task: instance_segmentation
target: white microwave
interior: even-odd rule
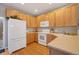
[[[41,21],[40,23],[40,27],[49,27],[49,21]]]

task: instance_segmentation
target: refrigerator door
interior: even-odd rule
[[[9,19],[8,22],[8,49],[9,53],[11,53],[19,49],[26,47],[26,22],[24,21],[19,20],[15,19]]]

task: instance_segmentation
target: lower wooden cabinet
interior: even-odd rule
[[[36,33],[38,32],[34,33],[34,37],[35,35],[34,40],[36,42],[38,42],[38,33]]]
[[[26,41],[28,45],[29,44],[35,41],[37,42],[38,38],[38,34],[35,32],[27,32],[26,35],[27,33],[26,37]]]

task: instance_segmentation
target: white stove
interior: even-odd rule
[[[39,32],[38,37],[38,43],[43,45],[46,46],[47,46],[47,34],[49,33],[45,32]]]
[[[43,29],[43,31],[39,32],[38,37],[38,43],[42,45],[47,46],[47,37],[46,37],[49,32],[50,34],[50,29]],[[44,30],[45,30],[45,31],[44,32]]]
[[[39,30],[38,39],[38,43],[43,45],[46,46],[47,44],[47,38],[46,37],[47,35],[50,31],[49,27],[48,29],[49,26],[49,22],[47,21],[42,21],[41,23],[40,21],[40,26],[41,28]]]

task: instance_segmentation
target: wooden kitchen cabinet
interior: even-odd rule
[[[47,27],[51,27],[51,20],[52,22],[51,18],[51,14],[49,13],[48,13],[44,15],[45,20],[43,21],[48,21],[49,22],[49,26]]]
[[[22,20],[26,21],[26,15],[20,12],[18,12],[17,15],[18,18]]]
[[[40,27],[40,23],[42,18],[41,16],[37,16],[36,18],[37,22],[37,27]]]
[[[26,37],[27,35],[26,40],[27,44],[29,44],[33,42],[38,42],[38,33],[34,32],[27,32],[26,35],[27,33]]]
[[[38,42],[38,33],[36,31],[34,34],[34,37],[35,35],[34,40],[36,42]]]
[[[30,32],[27,32],[27,35],[26,40],[27,44],[29,44],[33,42],[34,42],[34,34]]]
[[[17,18],[22,20],[26,20],[26,18],[25,14],[22,13],[14,9],[8,8],[6,8],[6,16],[10,17],[11,16],[17,16]]]
[[[19,19],[27,22],[26,26],[29,27],[37,27],[37,22],[35,17],[30,15],[25,14],[21,12],[14,9],[8,8],[6,8],[6,16],[10,17],[11,16],[17,16],[18,18]]]
[[[18,12],[18,11],[15,10],[10,8],[6,8],[6,16],[8,17],[12,16],[16,16]]]
[[[40,27],[40,22],[44,21],[48,21],[49,23],[49,14],[47,13],[48,14],[44,14],[36,17],[37,21],[37,27]],[[50,23],[49,24],[50,26]]]
[[[38,20],[37,24],[38,22],[38,27],[40,27],[40,22],[43,21],[47,21],[45,20],[49,21],[49,27],[53,27],[54,25],[54,27],[61,26],[77,26],[78,12],[78,4],[73,4],[73,5],[65,7],[60,8],[54,11],[43,14],[44,15],[37,16],[37,22]]]
[[[48,18],[49,23],[49,27],[54,27],[55,25],[55,12],[50,12]]]
[[[38,27],[40,27],[40,22],[44,21],[48,21],[49,23],[49,27],[51,27],[55,26],[55,12],[51,12],[44,14],[36,17],[37,21]]]
[[[37,27],[37,19],[36,21],[35,17],[31,16],[30,19],[30,24],[31,22],[30,27]]]
[[[65,18],[64,16],[65,22],[65,26],[76,26],[77,24],[77,19],[78,15],[77,17],[78,13],[78,9],[77,5],[72,5],[72,6],[65,8]]]
[[[27,27],[32,27],[30,28],[34,27],[37,27],[37,21],[35,17],[27,15],[26,19],[27,25]]]
[[[56,12],[55,17],[55,26],[64,26],[65,23],[64,18],[64,10],[66,9],[62,8],[55,11]]]
[[[72,18],[71,16],[71,21],[70,21],[72,26],[77,26],[77,22],[78,16],[78,4],[76,4],[72,6],[71,9],[71,14]]]
[[[72,26],[71,19],[72,21],[71,16],[71,9],[72,8],[69,7],[65,8],[65,13],[64,11],[65,15],[64,19],[65,21],[65,26]]]

